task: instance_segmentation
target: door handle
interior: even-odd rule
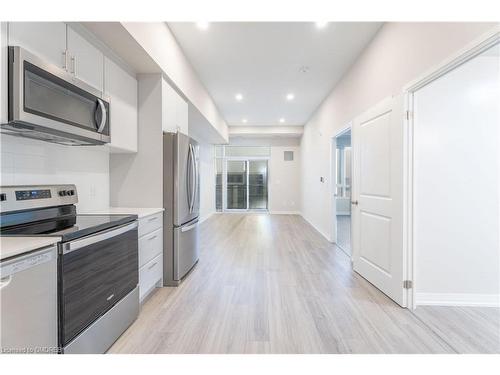
[[[189,213],[193,212],[194,205],[196,178],[195,173],[196,175],[195,168],[195,158],[193,146],[189,143],[189,153],[190,157],[189,159],[190,163],[189,180],[189,193],[190,197],[189,202]]]
[[[125,233],[138,227],[138,222],[132,222],[134,223],[124,225],[116,229],[112,229],[104,232],[93,236],[85,237],[82,239],[68,242],[63,245],[63,255],[73,251],[81,248],[87,246],[118,236]]]
[[[76,77],[76,60],[74,56],[71,56],[70,59],[71,65],[71,69],[70,73],[74,74]]]
[[[101,99],[97,98],[98,105],[102,115],[101,116],[101,121],[97,130],[98,133],[102,133],[103,130],[105,126],[107,119],[107,114],[106,109],[104,103]],[[97,110],[96,113],[96,117],[95,115],[96,121],[97,124]]]
[[[187,192],[188,192],[187,196],[189,213],[192,213],[191,205],[192,192],[191,190],[192,186],[191,182],[192,174],[191,170],[192,166],[192,160],[191,162],[192,157],[192,153],[191,144],[189,144],[188,149],[188,169],[186,178]]]
[[[356,205],[357,206],[359,202],[356,200],[355,201],[351,201],[352,206],[353,205]]]
[[[196,201],[196,197],[198,193],[198,183],[199,185],[198,176],[198,164],[197,164],[195,148],[196,147],[192,146],[193,152],[193,161],[194,179],[193,198],[192,203],[193,211],[195,206]]]

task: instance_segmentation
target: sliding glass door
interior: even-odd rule
[[[226,210],[267,210],[268,206],[268,165],[267,160],[263,159],[256,160],[228,159],[226,161],[225,176]]]
[[[235,160],[227,160],[226,169],[226,198],[227,196],[226,207],[229,210],[246,210],[248,202],[248,170],[247,161]]]
[[[248,162],[249,168],[248,183],[249,197],[248,208],[254,210],[267,210],[268,206],[268,194],[267,190],[268,170],[268,164],[267,160],[249,160]]]

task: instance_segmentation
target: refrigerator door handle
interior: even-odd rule
[[[198,221],[196,222],[195,223],[188,226],[185,226],[181,228],[181,232],[186,232],[195,228],[198,226]]]
[[[193,158],[194,174],[194,178],[195,184],[194,184],[192,204],[193,206],[193,212],[194,210],[197,199],[199,179],[199,173],[197,160],[196,155],[195,147],[193,145]]]
[[[191,149],[192,157],[191,156],[192,167],[193,179],[192,177],[191,181],[193,185],[191,191],[192,191],[191,204],[190,212],[192,213],[194,209],[195,202],[197,178],[196,173],[196,157],[195,153],[194,146],[190,145]]]
[[[189,145],[188,155],[187,162],[187,171],[186,186],[188,194],[187,195],[188,205],[189,209],[189,213],[191,213],[191,199],[192,195],[191,190],[191,179],[192,175],[191,170],[192,164],[191,160],[192,156],[191,149],[191,145]]]

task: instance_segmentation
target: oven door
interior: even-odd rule
[[[52,136],[53,140],[62,139],[71,144],[102,144],[110,141],[110,127],[109,104],[102,96],[102,92],[88,85],[62,69],[44,62],[27,51],[19,47],[9,47],[9,107],[9,123],[2,126],[3,130],[20,133],[27,137],[37,138]]]
[[[138,285],[138,242],[137,221],[117,228],[70,242],[61,244],[59,262],[59,316],[60,345],[65,346],[80,333],[111,308]]]

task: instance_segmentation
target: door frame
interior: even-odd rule
[[[259,212],[269,212],[269,163],[270,157],[265,156],[259,157],[233,156],[235,157],[223,157],[222,168],[222,212],[226,213]],[[227,161],[242,161],[246,162],[246,171],[247,197],[247,209],[227,209]],[[252,161],[258,161],[260,160],[265,160],[267,163],[267,176],[266,180],[267,202],[267,209],[249,209],[249,163]]]
[[[353,122],[350,121],[340,129],[336,134],[331,137],[330,144],[330,213],[331,220],[330,237],[330,242],[337,244],[337,214],[336,201],[334,195],[335,195],[336,187],[337,162],[336,149],[336,138],[344,134],[349,131],[351,131],[351,154],[353,149],[352,136],[352,126]],[[351,193],[352,191],[353,178],[352,177],[353,164],[351,161]],[[351,227],[351,242],[352,240],[352,225]],[[351,252],[351,263],[352,261],[352,250]]]
[[[417,253],[415,245],[414,230],[414,162],[414,131],[413,100],[415,92],[470,60],[496,44],[500,42],[500,26],[496,26],[473,41],[416,79],[412,81],[403,87],[403,92],[405,96],[405,107],[403,156],[404,192],[403,200],[404,236],[405,249],[407,262],[407,280],[411,281],[412,287],[407,290],[407,308],[412,310],[416,308],[416,286],[418,281],[416,277],[416,261]]]

